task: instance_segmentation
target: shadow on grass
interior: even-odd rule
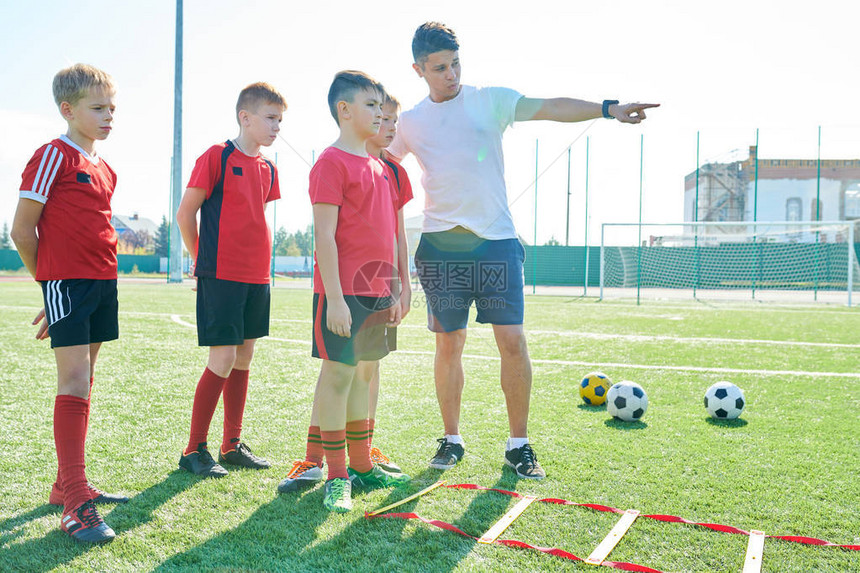
[[[716,419],[709,416],[704,419],[710,425],[728,428],[735,428],[747,426],[748,422],[742,418],[738,418],[730,420],[722,419]]]
[[[357,520],[333,538],[323,543],[306,549],[301,556],[310,563],[320,564],[320,570],[405,570],[444,572],[454,570],[461,561],[469,555],[476,544],[475,540],[415,522],[407,538],[404,533],[408,520],[395,518],[391,519],[365,519]],[[512,503],[510,496],[488,491],[478,491],[468,506],[452,523],[467,533],[479,537],[507,512]],[[444,477],[443,472],[428,468],[414,478],[409,489],[394,490],[378,507],[383,507],[402,499]],[[449,506],[462,507],[462,498],[470,494],[457,490],[440,488],[427,495],[444,500]],[[503,469],[503,475],[491,488],[514,490],[518,481],[516,475]],[[414,512],[417,499],[390,510],[396,513]],[[416,512],[429,519],[445,519],[445,515],[432,515],[432,509]]]
[[[61,507],[57,505],[52,505],[47,503],[31,510],[8,518],[0,523],[0,548],[5,546],[20,536],[22,531],[15,532],[14,530],[20,526],[32,521],[37,520],[47,515],[56,514],[59,521],[59,516]]]
[[[3,535],[0,539],[0,561],[3,565],[3,570],[18,570],[39,573],[51,570],[66,564],[87,551],[98,550],[98,546],[78,543],[59,529],[60,506],[45,504],[25,513],[5,520],[0,526],[0,531]],[[150,487],[131,498],[127,504],[118,505],[106,513],[105,506],[100,506],[100,512],[106,521],[118,534],[150,521],[154,511],[182,491],[192,485],[197,480],[192,475],[177,470],[169,475],[161,482]],[[19,535],[5,533],[23,524],[50,514],[57,514],[57,528],[40,538],[9,546],[7,545]]]
[[[577,408],[581,410],[586,412],[601,413],[606,413],[606,404],[596,405],[583,404],[578,404]]]
[[[382,571],[393,570],[452,571],[472,550],[477,541],[420,524],[405,533],[408,519],[366,519],[361,515],[363,492],[354,492],[355,510],[347,515],[330,513],[321,506],[325,488],[318,486],[304,493],[278,495],[270,502],[260,507],[241,524],[161,563],[154,571],[163,572],[180,570],[269,571]],[[511,497],[493,492],[471,492],[477,495],[453,523],[468,533],[479,537],[508,510],[512,503]],[[383,507],[403,499],[443,478],[443,472],[429,468],[414,477],[409,486],[393,490],[377,507]],[[427,494],[460,508],[466,492],[441,488]],[[514,490],[519,480],[512,472],[503,470],[503,475],[492,487]],[[422,496],[390,511],[399,513],[414,511]],[[433,515],[431,510],[428,518],[445,518],[445,515]],[[328,533],[332,528],[337,532],[333,536]]]
[[[243,522],[235,528],[225,531],[181,553],[174,554],[152,570],[159,572],[182,570],[180,571],[287,571],[332,570],[332,567],[321,567],[314,563],[297,560],[297,556],[305,548],[312,545],[318,540],[317,529],[330,515],[322,506],[324,488],[319,486],[308,491],[286,494],[272,493],[276,496],[269,502],[261,506]],[[340,562],[340,568],[344,568],[344,562]]]
[[[611,418],[603,422],[607,427],[620,430],[638,430],[647,428],[648,424],[642,421],[628,422],[615,418]]]
[[[103,514],[104,519],[115,531],[119,535],[138,526],[145,524],[151,521],[156,510],[178,494],[191,487],[201,479],[183,470],[176,469],[169,474],[162,481],[149,487],[136,495],[126,504],[117,505],[109,514]]]

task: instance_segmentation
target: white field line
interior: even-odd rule
[[[698,344],[720,343],[739,344],[755,344],[766,345],[835,348],[853,348],[860,349],[860,344],[772,340],[760,339],[744,339],[709,337],[680,337],[664,335],[646,335],[624,334],[594,333],[570,331],[538,330],[526,329],[526,335],[544,335],[601,340],[626,340],[636,342],[672,342]],[[311,324],[311,320],[295,319],[271,319],[271,322],[281,322]],[[427,330],[425,325],[405,325],[401,324],[398,328]],[[492,328],[469,326],[470,331],[491,332]]]
[[[684,366],[647,365],[605,362],[571,361],[533,358],[531,362],[537,364],[547,364],[569,366],[581,366],[593,368],[626,368],[642,370],[698,372],[771,376],[822,376],[840,378],[860,378],[860,373],[829,372],[783,370],[753,370],[749,369]],[[397,350],[395,353],[422,356],[435,356],[435,351],[421,351]],[[477,360],[498,361],[499,356],[492,356],[463,354],[464,358]],[[310,342],[306,340],[287,339],[274,337],[267,337],[267,339],[275,341],[293,343],[309,346]],[[171,315],[171,319],[178,324],[186,327],[197,328],[194,324],[185,321],[178,315]]]
[[[269,336],[264,339],[266,339],[280,342],[284,342],[296,344],[300,344],[310,346],[311,342],[308,340],[288,339]],[[196,324],[188,322],[182,319],[179,315],[174,314],[169,316],[172,321],[182,326],[194,329],[196,329]]]
[[[627,340],[633,342],[671,342],[697,344],[719,343],[726,344],[741,344],[804,347],[860,349],[860,344],[795,341],[787,341],[760,339],[744,339],[713,337],[679,337],[663,335],[647,335],[625,334],[594,333],[571,331],[539,330],[526,329],[526,334],[557,336],[598,340]],[[120,314],[132,316],[168,316],[177,323],[180,319],[178,315],[165,313],[120,311]],[[283,319],[271,318],[270,322],[280,322],[311,325],[311,319]],[[29,309],[38,312],[39,308],[7,305],[0,305],[0,309],[12,309],[16,310]],[[406,329],[416,329],[427,330],[425,325],[411,325],[402,324],[397,328]],[[470,330],[480,332],[490,332],[492,328],[471,326]]]

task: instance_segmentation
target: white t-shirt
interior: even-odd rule
[[[479,88],[463,85],[458,95],[451,100],[435,103],[429,97],[401,115],[396,136],[387,151],[400,160],[410,152],[415,155],[423,171],[422,184],[425,191],[425,202],[423,232],[438,232],[461,226],[484,238],[492,240],[518,238],[508,205],[504,174],[502,135],[505,129],[514,122],[516,106],[522,95],[515,90],[498,87]]]

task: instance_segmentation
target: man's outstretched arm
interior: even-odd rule
[[[561,122],[578,122],[603,117],[603,104],[570,98],[549,98],[545,99],[522,97],[518,102],[516,108],[515,121],[547,120]],[[624,123],[639,123],[646,118],[645,110],[657,107],[661,104],[630,103],[626,104],[613,103],[607,106],[608,115]]]

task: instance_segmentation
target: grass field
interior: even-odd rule
[[[424,308],[417,305],[398,334],[401,350],[382,362],[382,390],[375,442],[415,478],[409,488],[356,495],[354,512],[337,516],[322,509],[322,488],[292,495],[277,495],[276,487],[294,460],[301,457],[319,362],[309,357],[310,292],[299,288],[274,288],[271,337],[257,344],[243,435],[255,452],[274,461],[270,471],[235,471],[222,480],[200,480],[177,469],[178,454],[186,441],[194,388],[207,356],[196,344],[193,295],[188,286],[120,282],[120,340],[105,345],[99,358],[87,450],[87,474],[98,487],[131,495],[129,504],[103,507],[102,514],[119,536],[101,548],[80,546],[58,530],[59,508],[46,504],[56,468],[51,419],[56,382],[49,344],[35,341],[30,321],[41,306],[40,293],[32,282],[0,282],[2,456],[0,460],[0,571],[586,571],[594,568],[529,550],[484,545],[416,521],[364,519],[363,512],[396,501],[440,479],[661,514],[785,535],[805,535],[844,544],[860,544],[860,312],[842,307],[796,307],[649,303],[645,305],[559,297],[527,297],[526,322],[534,368],[530,436],[549,478],[539,483],[517,479],[502,466],[507,424],[491,330],[479,325],[469,331],[462,430],[467,446],[465,460],[445,474],[426,467],[442,431],[432,380],[433,339],[424,326]],[[640,518],[609,557],[668,571],[741,571],[748,537]],[[502,536],[587,557],[619,518],[580,507],[535,503]],[[452,523],[478,537],[517,502],[498,493],[441,489],[397,509]],[[616,380],[637,380],[647,390],[651,406],[641,422],[629,425],[610,420],[604,407],[584,407],[577,394],[578,379],[597,368]],[[766,540],[762,570],[771,572],[860,571],[860,552]],[[745,390],[749,405],[739,422],[712,422],[701,404],[705,388],[719,380],[730,380]],[[209,440],[220,443],[220,405]]]

